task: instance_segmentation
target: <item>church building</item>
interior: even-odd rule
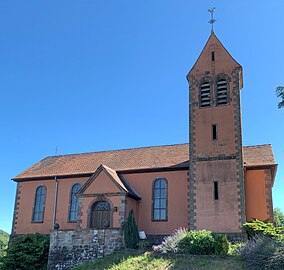
[[[207,43],[186,78],[189,84],[189,143],[67,155],[50,156],[43,159],[12,179],[17,183],[17,187],[12,234],[39,233],[49,234],[53,229],[66,230],[121,228],[124,224],[129,212],[133,211],[139,231],[143,231],[150,237],[169,235],[177,228],[184,227],[193,230],[207,229],[212,231],[236,235],[242,233],[240,226],[247,221],[255,219],[273,221],[272,190],[277,168],[274,158],[271,145],[242,146],[242,137],[240,91],[243,86],[242,67],[230,54],[212,31]]]

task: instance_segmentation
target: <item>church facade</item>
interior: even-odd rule
[[[39,233],[49,234],[52,229],[67,230],[121,228],[125,222],[129,212],[133,211],[140,231],[145,231],[146,235],[168,235],[181,226],[192,230],[206,229],[216,232],[237,234],[242,232],[240,227],[243,223],[255,219],[273,221],[272,190],[277,168],[274,158],[271,145],[262,145],[243,147],[242,142],[240,92],[243,84],[242,77],[242,66],[235,61],[212,31],[211,35],[197,61],[187,76],[189,84],[189,143],[164,146],[157,146],[131,149],[47,157],[12,179],[17,183],[17,187],[12,234]]]

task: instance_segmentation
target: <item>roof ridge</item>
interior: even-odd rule
[[[97,153],[114,152],[123,151],[127,151],[141,149],[152,148],[156,148],[170,146],[187,145],[190,143],[178,143],[178,144],[160,145],[147,146],[141,147],[136,147],[120,149],[105,150],[101,151],[86,152],[82,153],[74,153],[70,154],[56,155],[47,156],[43,159],[47,158],[54,157],[73,156],[78,155],[83,155]]]

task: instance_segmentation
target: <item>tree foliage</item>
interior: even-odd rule
[[[1,256],[5,255],[5,251],[8,246],[9,238],[9,234],[2,230],[0,230],[0,256]]]
[[[284,107],[284,86],[278,86],[276,89],[276,93],[277,97],[280,97],[281,99],[281,100],[278,104],[278,108],[280,108]]]
[[[44,235],[38,234],[29,234],[18,236],[12,240],[8,247],[6,256],[3,259],[3,264],[0,269],[2,270],[6,269],[13,270],[43,270],[47,269],[47,265],[49,248],[49,236]]]
[[[284,214],[281,210],[280,208],[275,208],[274,211],[274,218],[275,226],[278,227],[283,227],[284,225]]]
[[[249,221],[242,225],[242,227],[247,233],[249,238],[253,237],[256,235],[264,235],[270,237],[274,237],[280,239],[284,238],[283,237],[282,233],[284,229],[284,227],[280,227],[276,228],[273,223],[261,221],[259,220],[255,220],[253,221]]]
[[[137,225],[132,211],[130,211],[128,216],[127,221],[124,228],[124,232],[125,246],[128,248],[137,248],[140,238],[139,240],[139,235]]]

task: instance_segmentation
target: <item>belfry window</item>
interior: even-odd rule
[[[165,179],[163,178],[159,178],[154,181],[153,186],[153,208],[152,217],[153,221],[166,221],[167,219],[167,183]]]
[[[79,190],[81,187],[82,186],[78,183],[76,184],[74,184],[71,189],[70,200],[69,218],[69,221],[77,221],[78,217],[78,199],[76,195],[76,194]]]
[[[200,107],[210,107],[211,105],[211,85],[210,81],[205,81],[201,84],[200,89],[200,98],[199,96],[200,102]]]
[[[44,216],[44,211],[46,195],[46,188],[43,186],[39,186],[36,191],[35,196],[34,206],[33,211],[33,216],[32,221],[35,222],[43,222]]]
[[[219,79],[217,83],[217,102],[217,106],[220,105],[227,105],[228,103],[228,83],[226,79]]]

